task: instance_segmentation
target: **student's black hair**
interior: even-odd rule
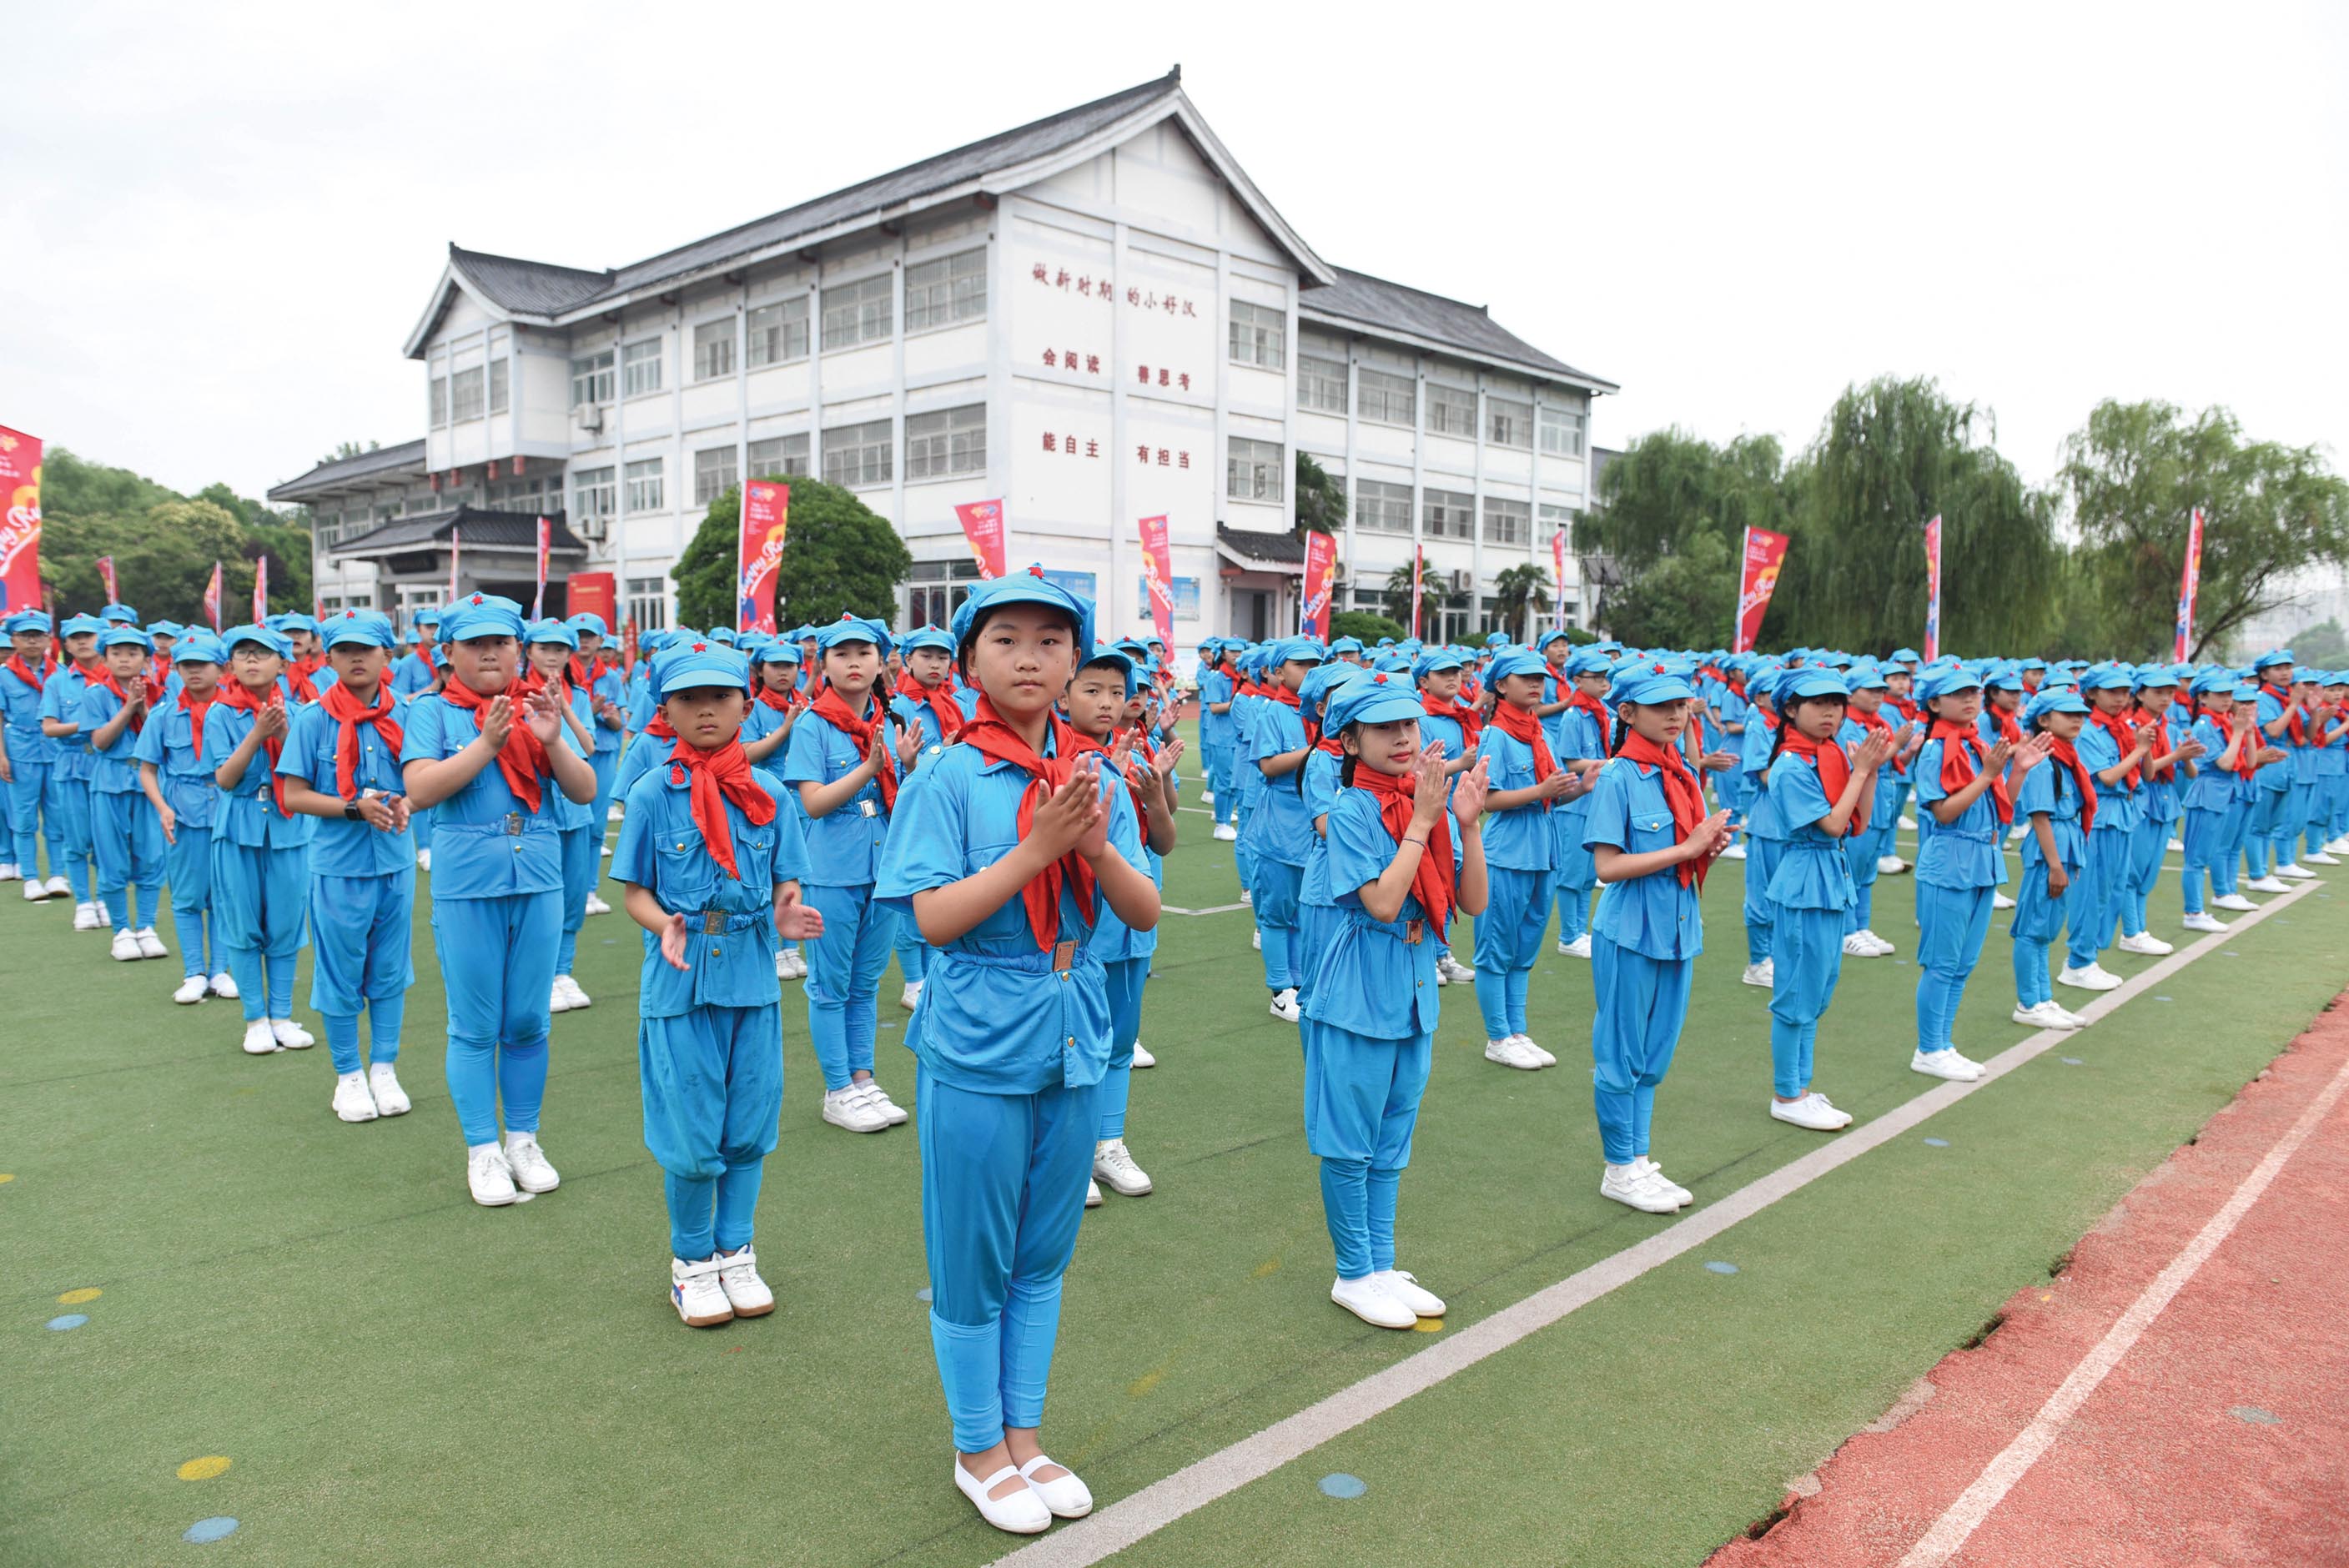
[[[2068,768],[2058,765],[2049,770],[2055,800],[2060,803],[2063,798],[2070,771]],[[2050,713],[2043,713],[2031,724],[2031,732],[2035,733],[2045,733],[2047,728],[2045,720],[2050,717]]]
[[[1341,727],[1340,732],[1341,743],[1340,758],[1340,788],[1350,788],[1353,785],[1360,751],[1343,749],[1343,738],[1348,736],[1353,736],[1357,748],[1361,744],[1358,724],[1350,723]]]
[[[966,681],[970,680],[969,655],[978,639],[994,616],[1017,605],[1033,605],[1049,610],[1059,618],[1069,632],[1073,642],[1081,631],[1074,616],[1061,607],[1030,600],[1012,600],[983,608],[976,614],[969,628],[957,644],[955,657],[957,671]]]

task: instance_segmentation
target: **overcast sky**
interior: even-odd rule
[[[1880,374],[1923,375],[1996,412],[1999,445],[2033,482],[2053,475],[2061,441],[2105,396],[2230,406],[2255,436],[2334,446],[2349,416],[2341,266],[2349,237],[2349,28],[2338,5],[1488,6],[1304,11],[1268,5],[633,6],[492,5],[127,6],[92,0],[17,13],[0,118],[0,421],[187,490],[219,478],[251,494],[298,473],[343,438],[396,443],[423,433],[422,368],[399,354],[444,263],[446,243],[594,268],[624,263],[1183,66],[1185,89],[1262,190],[1324,259],[1475,303],[1543,350],[1622,386],[1595,414],[1604,446],[1673,423],[1716,439],[1764,430],[1803,446],[1845,384]]]

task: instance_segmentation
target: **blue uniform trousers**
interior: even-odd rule
[[[597,817],[590,826],[563,830],[559,834],[563,881],[561,929],[556,955],[556,975],[573,974],[578,934],[585,923],[586,899],[598,882],[604,831],[601,819]]]
[[[50,875],[63,875],[65,855],[57,817],[61,806],[54,795],[53,769],[49,763],[12,758],[13,779],[6,788],[13,856],[26,881],[37,874],[40,839],[47,838]]]
[[[1917,962],[1920,972],[1916,994],[1917,1050],[1928,1054],[1953,1048],[1954,1020],[1968,980],[1979,962],[1988,932],[1995,891],[1994,887],[1954,888],[1921,883],[1915,889],[1920,933]]]
[[[563,913],[561,890],[474,899],[434,899],[431,910],[434,944],[447,994],[449,1022],[446,1077],[467,1146],[497,1141],[501,1098],[508,1131],[537,1131],[548,1068],[549,1003]]]
[[[2249,811],[2242,854],[2253,880],[2267,877],[2275,862],[2273,841],[2289,790],[2256,789]]]
[[[1103,1141],[1123,1137],[1133,1058],[1141,1021],[1143,994],[1152,960],[1146,956],[1104,963],[1111,1026],[1110,1057],[1099,1090],[1100,1117],[1097,1139]]]
[[[803,883],[802,900],[821,912],[825,923],[823,935],[802,944],[810,968],[805,985],[812,1047],[828,1092],[849,1088],[855,1071],[873,1072],[877,1025],[875,990],[886,964],[898,917],[891,909],[872,903],[873,884],[850,887]]]
[[[2121,901],[2121,923],[2124,934],[2134,935],[2146,933],[2148,900],[2160,873],[2163,858],[2174,822],[2158,822],[2147,819],[2131,834],[2125,890]]]
[[[412,961],[412,914],[417,871],[411,863],[396,872],[367,877],[312,876],[310,892],[314,979],[308,1005],[325,1018],[326,1040],[336,1074],[359,1071],[358,1016],[364,1006],[370,1020],[369,1061],[388,1063],[398,1059],[407,991],[415,981]]]
[[[1812,1079],[1816,1025],[1830,1004],[1839,980],[1845,912],[1839,909],[1778,908],[1772,925],[1775,981],[1771,1005],[1771,1041],[1775,1093],[1789,1099],[1804,1093]],[[1748,860],[1748,877],[1755,873]]]
[[[160,821],[144,792],[91,791],[91,845],[97,871],[97,897],[109,907],[117,931],[132,931],[152,923],[160,913],[160,890],[164,881],[164,841]],[[148,917],[144,923],[138,919],[138,889],[146,892]]]
[[[1233,769],[1234,824],[1238,834],[1234,845],[1236,865],[1242,885],[1253,894],[1257,854],[1249,832],[1257,791],[1250,789],[1239,780],[1246,770],[1254,769],[1254,763],[1240,764],[1236,760]],[[1224,793],[1218,790],[1218,809],[1223,805]]]
[[[1606,1162],[1620,1166],[1648,1153],[1654,1092],[1669,1069],[1686,1018],[1694,960],[1656,960],[1596,934],[1592,941],[1593,978],[1596,996],[1591,1038],[1595,1107]]]
[[[419,851],[427,851],[431,848],[437,817],[436,808],[411,810],[409,828],[413,841]]]
[[[2010,928],[2018,1004],[2026,1008],[2054,1000],[2049,959],[2049,948],[2075,915],[2084,887],[2080,877],[2074,873],[2062,894],[2050,894],[2046,864],[2043,861],[2026,866],[2023,871]]]
[[[1235,746],[1226,743],[1206,748],[1206,765],[1210,790],[1214,794],[1213,820],[1218,823],[1230,823],[1236,820],[1237,802],[1234,776]]]
[[[52,764],[43,799],[43,814],[52,853],[52,875],[57,872],[57,853],[62,848],[65,874],[78,903],[92,900],[90,789],[87,777],[66,777],[60,768]]]
[[[2277,794],[2277,803],[2271,826],[2271,840],[2273,862],[2279,864],[2295,863],[2302,829],[2307,818],[2311,784],[2296,781]]]
[[[2066,956],[2071,966],[2083,969],[2095,964],[2103,947],[2112,942],[2126,892],[2131,861],[2131,833],[2118,830],[2090,830],[2086,861],[2081,873],[2087,885],[2085,918],[2073,921]]]
[[[645,1142],[664,1171],[673,1256],[690,1262],[750,1244],[764,1159],[776,1148],[783,1083],[780,1004],[752,1007],[704,1005],[679,1015],[640,1019],[639,1062]]]
[[[1872,906],[1874,885],[1879,876],[1878,859],[1893,852],[1894,840],[1891,821],[1871,821],[1866,833],[1847,836],[1843,844],[1847,865],[1856,887],[1856,903],[1847,915],[1846,932],[1872,929]]]
[[[1255,920],[1262,936],[1262,960],[1266,984],[1275,993],[1297,985],[1297,956],[1293,951],[1299,918],[1299,899],[1303,868],[1263,855],[1255,860],[1252,888]]]
[[[1313,1033],[1305,1091],[1309,1150],[1320,1158],[1320,1184],[1339,1276],[1350,1280],[1395,1267],[1394,1227],[1401,1171],[1409,1164],[1416,1119],[1432,1068],[1433,1033],[1400,1041],[1379,1039],[1308,1018],[1303,1026]]]
[[[305,940],[305,918],[307,905],[309,846],[305,843],[279,848],[241,847],[215,831],[212,841],[212,906],[213,940],[227,951],[228,970],[237,983],[244,1019],[290,1019],[297,954]]]
[[[1592,890],[1596,883],[1595,856],[1580,841],[1588,821],[1587,812],[1554,812],[1553,864],[1553,886],[1559,923],[1559,941],[1569,944],[1588,932]]]
[[[914,920],[899,915],[895,922],[894,951],[903,979],[909,984],[920,984],[926,980],[929,951],[929,946],[920,934],[918,924]]]
[[[1487,866],[1487,907],[1475,921],[1475,990],[1489,1041],[1526,1033],[1528,979],[1549,921],[1554,873],[1547,870],[1521,870]]]
[[[1742,913],[1746,934],[1749,964],[1758,964],[1774,958],[1774,929],[1780,912],[1769,898],[1766,890],[1785,853],[1785,840],[1747,835],[1748,858],[1744,864],[1744,892]]]
[[[2220,811],[2189,807],[2184,816],[2185,869],[2182,879],[2183,906],[2186,913],[2204,913],[2206,878],[2209,891],[2220,896],[2234,894],[2237,886],[2240,847],[2249,815],[2249,805],[2237,799]]]
[[[925,1249],[932,1292],[931,1336],[957,1451],[981,1453],[1003,1439],[1005,1429],[1040,1427],[1059,1323],[1062,1277],[1073,1255],[1099,1119],[1097,1086],[1050,1088],[1027,1095],[989,1095],[938,1083],[925,1068],[916,1077],[916,1122],[921,1156]]]
[[[212,833],[209,828],[189,826],[181,821],[165,850],[165,871],[174,928],[181,954],[184,976],[191,977],[224,972],[226,961],[224,948],[216,933],[209,933],[212,879]]]

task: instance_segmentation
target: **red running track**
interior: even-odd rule
[[[1980,1347],[1950,1355],[1889,1413],[1795,1487],[1775,1526],[1720,1549],[1707,1568],[2137,1568],[2349,1566],[2349,1010],[2339,997],[2313,1026],[2084,1238],[2060,1277],[2019,1292],[2003,1308],[2004,1322]]]

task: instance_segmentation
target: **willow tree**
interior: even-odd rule
[[[1573,542],[1582,554],[1609,557],[1623,581],[1606,595],[1603,619],[1610,634],[1640,645],[1725,646],[1731,636],[1743,536],[1748,527],[1787,532],[1791,511],[1782,449],[1774,436],[1743,436],[1721,448],[1676,428],[1643,435],[1606,466],[1596,507],[1577,524]]]

